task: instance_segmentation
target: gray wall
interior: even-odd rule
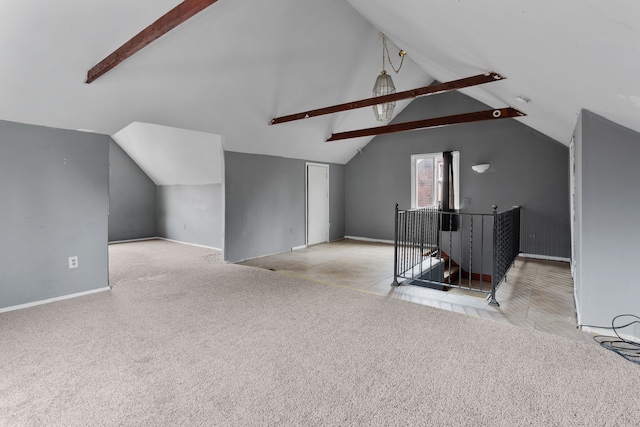
[[[344,238],[345,234],[345,183],[344,179],[345,169],[344,165],[330,164],[329,167],[330,180],[329,178],[330,210],[330,226],[329,237],[330,241],[339,240]]]
[[[158,236],[184,242],[203,245],[221,249],[223,245],[223,193],[222,184],[211,184],[209,185],[183,185],[157,186],[157,212]]]
[[[225,259],[232,262],[264,255],[282,252],[305,244],[305,161],[301,160],[269,156],[248,154],[226,151],[225,156]],[[344,166],[340,165],[330,164],[330,239],[334,240],[344,237]]]
[[[156,217],[156,185],[114,141],[110,139],[109,146],[109,241],[115,241],[153,237],[158,236]]]
[[[393,241],[394,208],[396,201],[403,209],[410,208],[411,186],[410,156],[416,154],[449,151],[460,151],[460,200],[468,199],[468,203],[462,205],[461,212],[490,213],[492,204],[496,204],[501,212],[517,204],[523,207],[523,228],[522,251],[526,253],[567,258],[570,256],[570,237],[568,179],[568,148],[512,119],[473,123],[379,136],[373,139],[363,150],[363,155],[356,155],[345,165],[346,235]],[[485,105],[457,92],[415,99],[395,120],[401,122],[488,109]],[[482,175],[472,172],[472,164],[491,162],[491,169]]]
[[[108,287],[108,180],[109,136],[0,121],[0,219],[0,308],[7,307]],[[78,255],[79,268],[68,269],[68,259]]]
[[[109,146],[110,154],[110,195],[109,240],[113,241],[152,237],[160,237],[218,248],[223,247],[223,184],[157,186],[115,142],[111,141]]]
[[[640,210],[640,168],[636,165],[640,155],[640,134],[606,119],[589,111],[583,110],[575,134],[578,157],[578,200],[576,212],[580,219],[577,243],[580,249],[576,262],[576,286],[581,322],[585,324],[609,326],[614,316],[627,313],[640,315],[640,287],[636,281],[640,235],[637,217]],[[640,338],[640,326],[636,325],[633,335]]]

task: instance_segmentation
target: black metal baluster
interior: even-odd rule
[[[420,273],[422,273],[422,254],[421,250],[422,242],[422,238],[421,234],[422,230],[422,217],[423,215],[421,210],[417,212],[416,233],[416,260],[420,265]]]
[[[405,215],[403,227],[403,237],[405,241],[403,245],[403,260],[404,264],[403,267],[403,271],[406,272],[407,270],[407,265],[408,263],[406,258],[407,256],[407,245],[408,241],[407,237],[408,229],[409,211],[405,211]]]
[[[497,278],[497,249],[498,249],[497,245],[498,239],[497,241],[498,224],[497,205],[492,205],[493,213],[493,274],[492,278],[491,299],[488,305],[495,306],[500,306],[495,297],[495,294],[497,283],[496,284]]]
[[[463,284],[462,277],[462,267],[464,263],[463,260],[463,225],[462,216],[458,214],[455,214],[457,219],[458,225],[458,229],[460,241],[460,247],[459,251],[460,257],[460,263],[458,269],[458,284],[461,285]]]
[[[483,290],[484,260],[484,222],[485,216],[481,214],[481,241],[480,248],[481,246],[480,257],[480,266],[481,264],[480,273],[480,289],[481,293]]]
[[[452,251],[452,227],[453,223],[452,216],[451,214],[448,214],[449,226],[448,230],[449,236],[449,249],[448,253],[449,257],[448,261],[449,283],[451,283],[451,268],[453,252]]]
[[[472,214],[470,218],[470,222],[469,243],[470,243],[469,248],[469,269],[468,271],[469,279],[468,281],[470,290],[472,287],[472,280],[473,272],[472,268],[473,252],[473,225],[474,219]]]
[[[399,218],[398,203],[395,204],[394,229],[394,276],[392,281],[391,286],[398,286],[397,278],[398,276],[398,226]]]

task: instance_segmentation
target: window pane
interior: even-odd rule
[[[433,206],[436,202],[434,191],[434,158],[418,159],[416,165],[416,191],[417,207]]]
[[[442,208],[443,191],[449,191],[443,188],[443,182],[444,174],[449,174],[444,168],[444,162],[442,153],[430,153],[432,154],[411,155],[411,166],[412,179],[411,184],[412,208],[435,207]],[[459,159],[459,152],[453,152],[453,188],[457,188],[459,183],[458,173]],[[457,210],[459,205],[457,199],[460,191],[454,191],[455,198],[454,205]]]

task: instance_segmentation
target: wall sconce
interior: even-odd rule
[[[490,168],[491,164],[487,163],[483,163],[485,164],[477,164],[472,166],[472,168],[475,172],[479,173],[483,173],[487,171]]]

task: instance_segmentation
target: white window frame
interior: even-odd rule
[[[411,155],[411,208],[414,209],[417,207],[416,182],[416,164],[418,160],[423,159],[441,158],[443,154],[442,152],[437,152],[435,153],[417,154]],[[455,150],[452,154],[452,160],[454,193],[454,209],[458,210],[460,207],[460,182],[459,175],[460,163],[460,152]],[[437,177],[434,177],[434,186],[437,181]],[[435,168],[434,173],[438,170]]]

